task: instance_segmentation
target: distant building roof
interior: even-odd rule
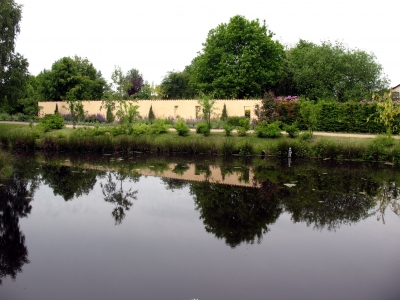
[[[400,87],[400,83],[399,85],[393,87],[392,89],[396,89],[396,88]]]

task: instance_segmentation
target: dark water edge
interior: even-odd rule
[[[254,158],[250,160],[175,156],[161,157],[132,153],[125,156],[116,153],[102,156],[16,156],[13,177],[0,183],[0,276],[2,280],[0,299],[278,299],[399,299],[400,289],[397,283],[400,273],[399,169],[392,166],[351,162],[313,161],[293,160],[289,168],[287,160]]]

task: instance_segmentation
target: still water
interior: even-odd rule
[[[400,170],[393,166],[344,162],[316,161],[292,161],[289,168],[287,161],[254,159],[250,161],[237,159],[227,160],[196,157],[150,157],[137,154],[121,157],[117,153],[98,157],[76,157],[16,156],[13,177],[0,183],[0,299],[272,299],[400,299]]]

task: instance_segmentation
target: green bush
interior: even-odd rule
[[[226,136],[230,136],[232,131],[235,127],[231,125],[227,124],[225,124],[223,128],[225,132]]]
[[[383,161],[387,160],[391,157],[392,149],[390,149],[394,146],[395,142],[394,138],[390,136],[381,135],[371,140],[371,141],[368,147],[364,153],[363,158],[364,160],[375,161]]]
[[[12,116],[6,113],[0,113],[0,121],[10,121],[12,120]]]
[[[176,131],[177,131],[179,136],[186,136],[188,135],[190,130],[186,124],[183,119],[179,119],[176,123],[175,127],[174,127]]]
[[[39,120],[39,122],[38,126],[42,127],[44,131],[45,132],[57,129],[61,129],[64,127],[65,123],[64,119],[58,114],[48,114]]]
[[[304,132],[299,135],[299,139],[302,141],[310,141],[312,139],[313,135],[309,132]]]
[[[207,123],[205,122],[199,122],[196,127],[196,133],[203,134],[205,135],[203,136],[209,136],[210,134],[210,129]]]
[[[143,123],[134,123],[130,128],[129,133],[133,135],[140,135],[145,134],[149,132],[150,132],[150,130],[149,126]]]
[[[291,125],[286,125],[284,126],[284,130],[288,133],[289,137],[294,138],[298,136],[299,132],[299,130],[297,122],[295,122]]]
[[[267,123],[267,121],[260,121],[254,130],[258,137],[263,138],[276,138],[281,136],[281,130],[279,126],[281,122],[277,121],[276,121],[270,124]]]
[[[147,131],[151,134],[157,134],[166,133],[169,131],[169,127],[166,123],[165,120],[159,119],[157,119],[151,126],[150,124],[149,131]]]
[[[234,116],[230,116],[232,117],[228,117],[226,121],[226,124],[236,127],[238,126],[242,126],[240,124],[240,120],[245,119],[249,119],[245,117]]]

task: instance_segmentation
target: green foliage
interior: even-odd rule
[[[117,110],[116,115],[118,119],[121,124],[132,124],[134,121],[135,117],[139,116],[138,110],[139,106],[137,105],[133,105],[132,103],[125,100],[121,100],[120,102],[119,100],[119,105]]]
[[[67,100],[68,108],[71,115],[73,124],[73,128],[75,128],[77,122],[79,122],[83,119],[85,114],[82,101],[80,100]]]
[[[199,122],[196,126],[196,133],[203,134],[205,135],[203,136],[209,136],[210,134],[210,129],[209,125],[205,122]]]
[[[174,71],[168,72],[166,76],[163,79],[160,86],[161,94],[162,99],[193,99],[195,95],[195,90],[190,80],[190,67],[186,67],[184,71],[180,72],[178,71]]]
[[[166,123],[165,120],[159,119],[157,119],[153,124],[149,126],[149,131],[147,131],[151,134],[159,134],[166,133],[169,131],[169,127]]]
[[[59,101],[60,100],[89,100],[102,99],[104,93],[107,89],[107,84],[101,73],[95,69],[92,63],[90,63],[88,59],[75,56],[73,58],[69,57],[64,57],[54,63],[53,64],[51,70],[43,70],[37,77],[38,87],[38,91],[40,95],[40,99],[45,100]]]
[[[131,134],[136,135],[140,135],[148,133],[150,129],[149,126],[143,123],[136,123],[134,124],[133,124],[130,131],[131,131]],[[157,132],[153,132],[151,133],[155,133]]]
[[[228,117],[226,123],[226,124],[230,125],[234,127],[241,126],[241,123],[240,123],[242,119],[246,119],[246,117],[232,116],[233,117]]]
[[[271,91],[264,93],[262,101],[261,107],[257,104],[254,111],[259,121],[267,121],[267,123],[271,123],[277,120],[278,116],[278,103],[274,95]]]
[[[239,126],[237,127],[237,131],[239,136],[245,136],[250,128],[250,119],[248,118],[241,118],[239,121]]]
[[[13,168],[12,167],[12,156],[9,154],[11,153],[5,152],[0,150],[0,179],[5,179],[10,177],[12,173]]]
[[[391,91],[390,93],[386,93],[382,96],[377,95],[373,95],[373,99],[377,101],[377,112],[379,116],[379,122],[383,124],[386,128],[388,135],[391,135],[391,133],[398,130],[398,125],[400,121],[400,107],[398,103],[393,102]]]
[[[358,49],[350,49],[345,45],[339,42],[333,44],[329,41],[323,42],[320,46],[300,39],[298,44],[293,48],[287,51],[287,66],[285,75],[286,89],[304,96],[312,100],[325,99],[330,99],[342,101],[357,100],[365,99],[370,97],[372,91],[379,91],[388,87],[388,80],[384,77],[381,65],[377,63],[374,55]]]
[[[320,131],[335,132],[346,132],[369,133],[381,133],[385,132],[385,126],[379,122],[379,116],[377,111],[378,107],[376,102],[372,103],[346,102],[347,103],[328,102],[324,102],[320,104],[322,107],[316,130]],[[299,123],[305,123],[301,119]]]
[[[299,133],[299,129],[297,125],[297,122],[295,122],[291,125],[286,125],[284,126],[284,130],[288,133],[289,137],[293,138],[297,137]]]
[[[151,105],[149,110],[148,117],[149,120],[154,120],[155,118],[154,111],[153,113],[152,105]]]
[[[226,105],[224,102],[223,111],[222,109],[221,119],[222,121],[226,121],[228,117],[227,112]]]
[[[178,133],[178,135],[182,136],[186,136],[188,135],[190,131],[188,127],[183,119],[179,119],[176,123],[174,127],[175,129]]]
[[[381,161],[390,160],[388,159],[392,156],[391,153],[391,148],[395,145],[395,141],[393,137],[385,135],[381,135],[371,140],[371,141],[368,147],[364,153],[363,159],[365,160],[374,161]]]
[[[299,135],[299,139],[302,141],[310,141],[313,137],[313,135],[309,132],[304,132]]]
[[[106,116],[106,121],[107,123],[111,123],[114,122],[115,119],[112,108],[113,107],[109,106],[107,107]]]
[[[208,127],[211,128],[211,114],[214,113],[215,109],[214,106],[216,101],[212,99],[212,96],[210,95],[203,95],[198,101],[198,102],[201,107],[202,112],[202,116],[203,120],[207,123]]]
[[[282,135],[280,127],[279,128],[280,122],[276,121],[270,124],[269,125],[267,121],[262,121],[257,124],[257,125],[254,130],[258,137],[263,138],[274,138],[281,137]]]
[[[28,67],[28,61],[20,54],[15,52],[15,42],[20,30],[20,23],[22,16],[22,6],[16,3],[12,0],[2,0],[0,4],[0,87],[0,112],[15,113],[19,104],[19,99],[25,98],[26,92],[27,82],[29,78]]]
[[[191,81],[198,90],[206,94],[213,93],[217,99],[232,98],[241,99],[255,97],[259,97],[265,89],[269,89],[279,80],[281,73],[281,68],[284,55],[283,46],[278,42],[272,40],[273,33],[267,29],[266,24],[260,25],[259,20],[248,21],[242,16],[237,15],[231,18],[229,24],[221,24],[216,28],[209,31],[208,36],[204,44],[203,51],[192,61],[192,72]]]
[[[36,126],[38,126],[46,132],[49,131],[57,129],[61,129],[64,127],[65,123],[64,119],[58,114],[49,114],[51,115],[46,115],[42,118],[39,120],[39,124]]]
[[[54,114],[58,114],[59,112],[58,105],[56,102],[56,106],[55,109]]]
[[[311,101],[303,101],[301,104],[300,108],[300,112],[303,119],[303,121],[306,125],[311,135],[312,135],[314,130],[316,129],[318,121],[320,117],[320,113],[322,108],[320,104],[315,104]]]
[[[226,136],[230,136],[232,131],[232,130],[236,127],[229,124],[225,124],[223,128],[225,132]]]

